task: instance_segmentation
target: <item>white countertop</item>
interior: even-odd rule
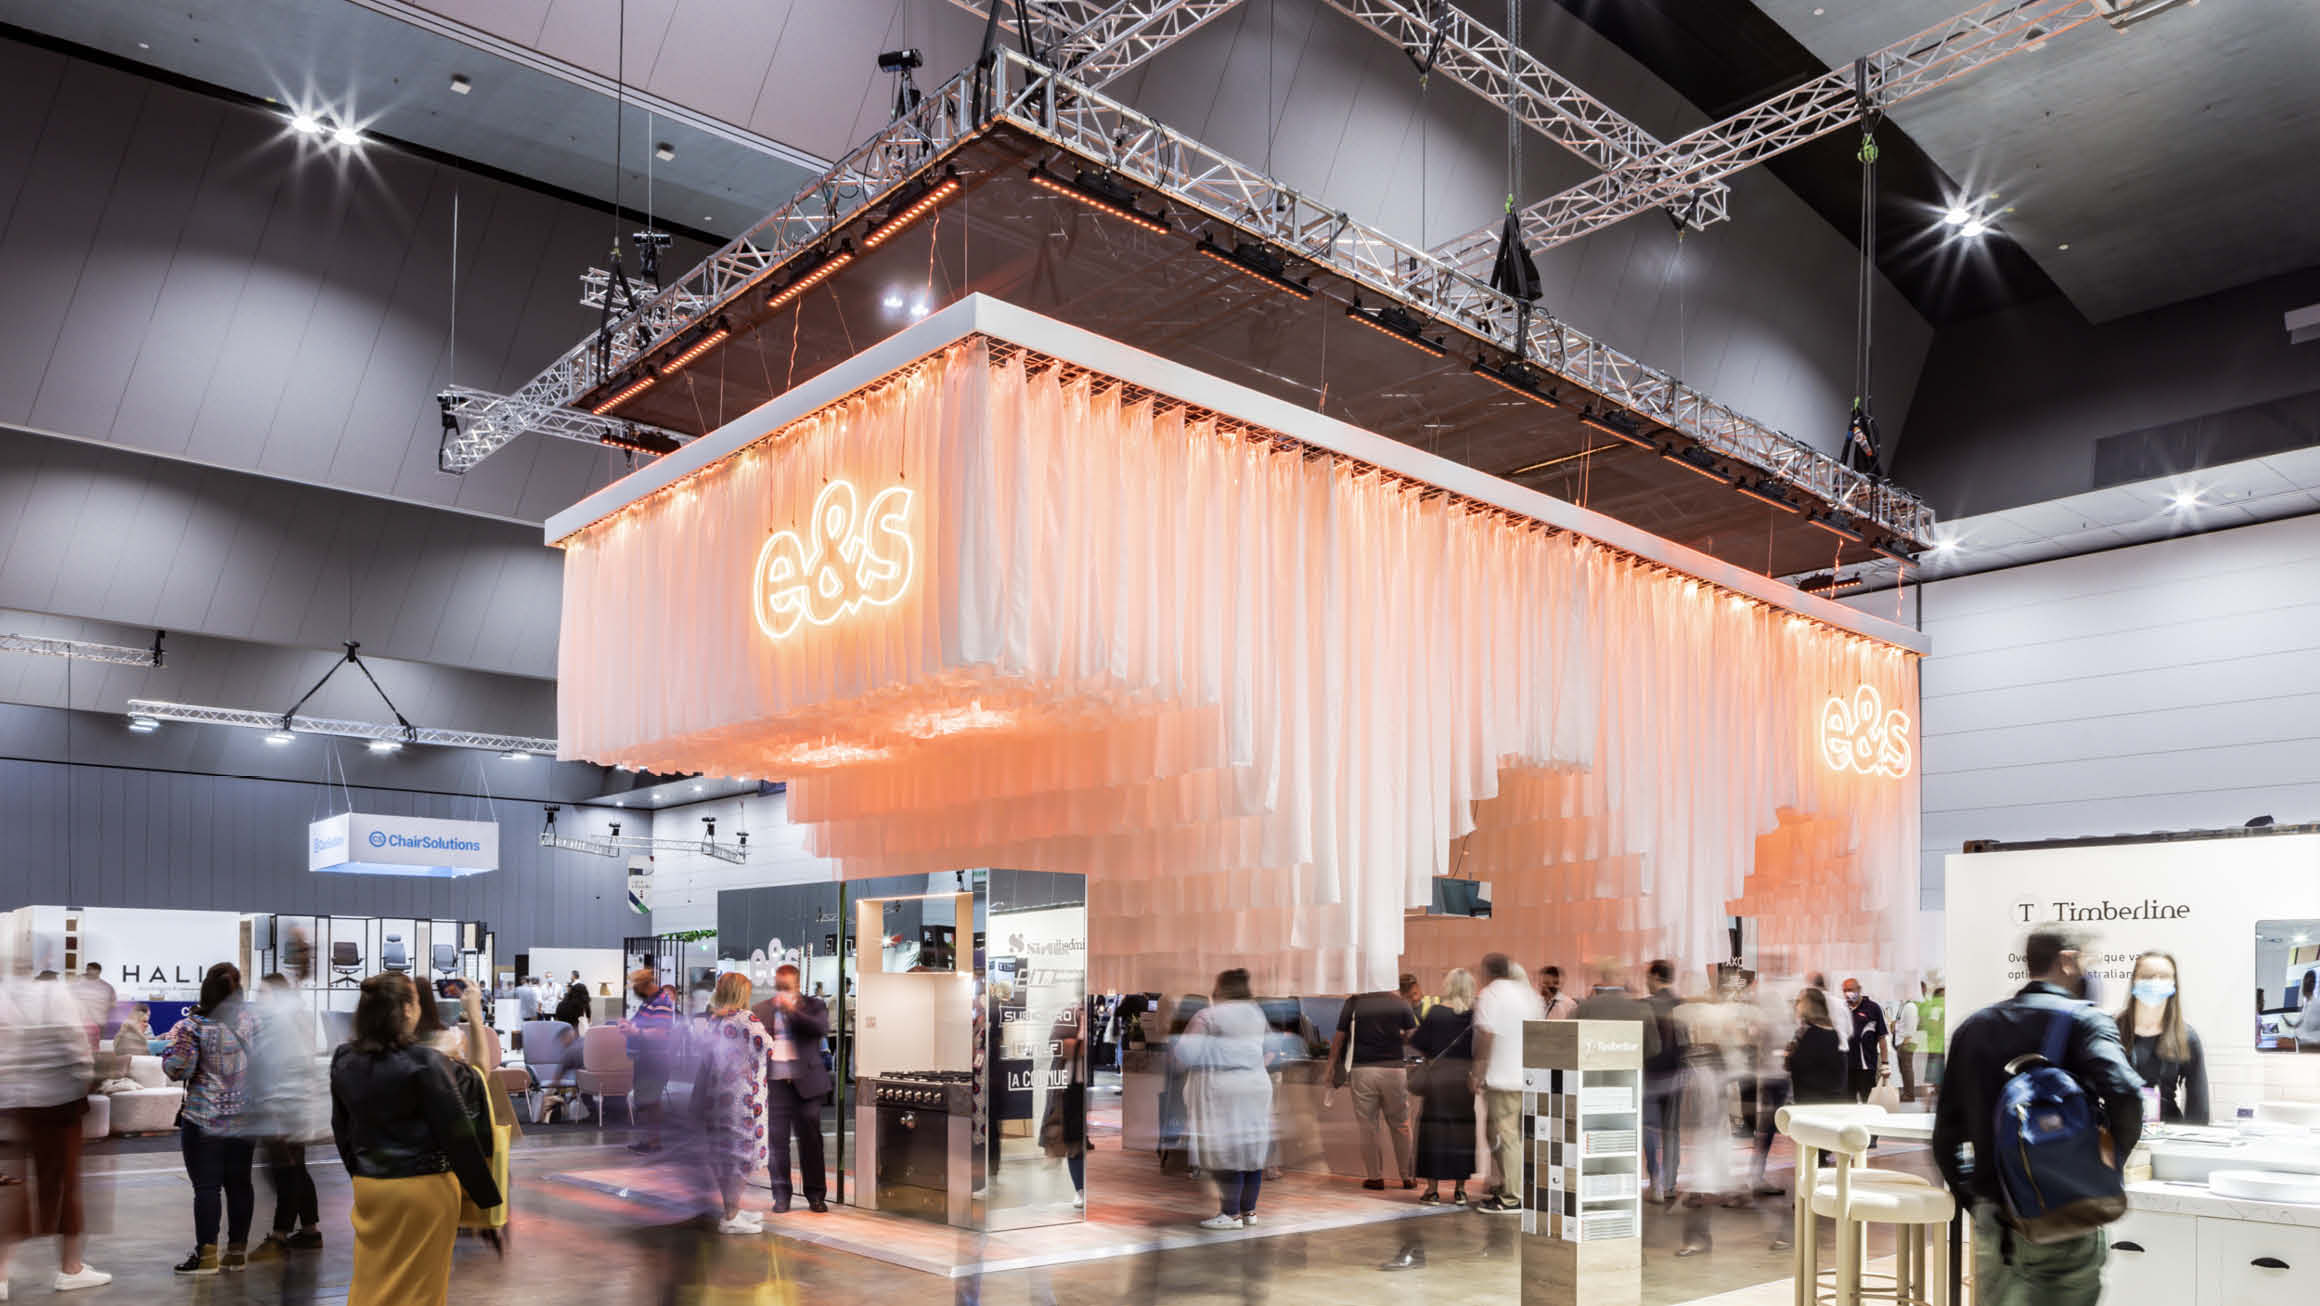
[[[2218,1196],[2201,1183],[2154,1181],[2127,1185],[2130,1210],[2320,1228],[2320,1205],[2271,1203]]]

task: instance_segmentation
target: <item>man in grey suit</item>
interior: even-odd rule
[[[820,999],[800,992],[800,971],[795,965],[783,964],[776,972],[773,997],[752,1009],[773,1040],[773,1052],[769,1062],[768,1108],[771,1156],[769,1167],[776,1214],[788,1211],[792,1195],[790,1168],[791,1139],[794,1131],[807,1204],[814,1213],[826,1213],[827,1174],[821,1125],[821,1107],[833,1084],[822,1056],[829,1023],[827,1005]]]

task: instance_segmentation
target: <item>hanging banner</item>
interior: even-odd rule
[[[630,857],[628,868],[627,881],[628,903],[633,913],[642,916],[649,916],[651,910],[650,895],[650,877],[654,866],[650,856]]]
[[[410,817],[348,812],[309,825],[309,872],[443,878],[457,878],[499,869],[499,831],[496,822]]]

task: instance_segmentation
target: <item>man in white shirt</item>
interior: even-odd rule
[[[1528,985],[1512,978],[1509,959],[1493,952],[1481,961],[1481,973],[1486,983],[1473,1008],[1473,1087],[1484,1099],[1487,1137],[1500,1173],[1499,1193],[1478,1203],[1475,1209],[1495,1213],[1520,1212],[1523,1168],[1521,1130],[1523,1029],[1525,1022],[1545,1019],[1545,1004]]]

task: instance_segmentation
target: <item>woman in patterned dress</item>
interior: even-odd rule
[[[750,1008],[752,981],[738,971],[721,974],[712,996],[698,1087],[704,1098],[708,1159],[723,1201],[719,1232],[730,1234],[754,1234],[762,1231],[762,1217],[756,1212],[742,1210],[740,1203],[744,1177],[768,1165],[767,1066],[773,1049],[771,1036]]]

